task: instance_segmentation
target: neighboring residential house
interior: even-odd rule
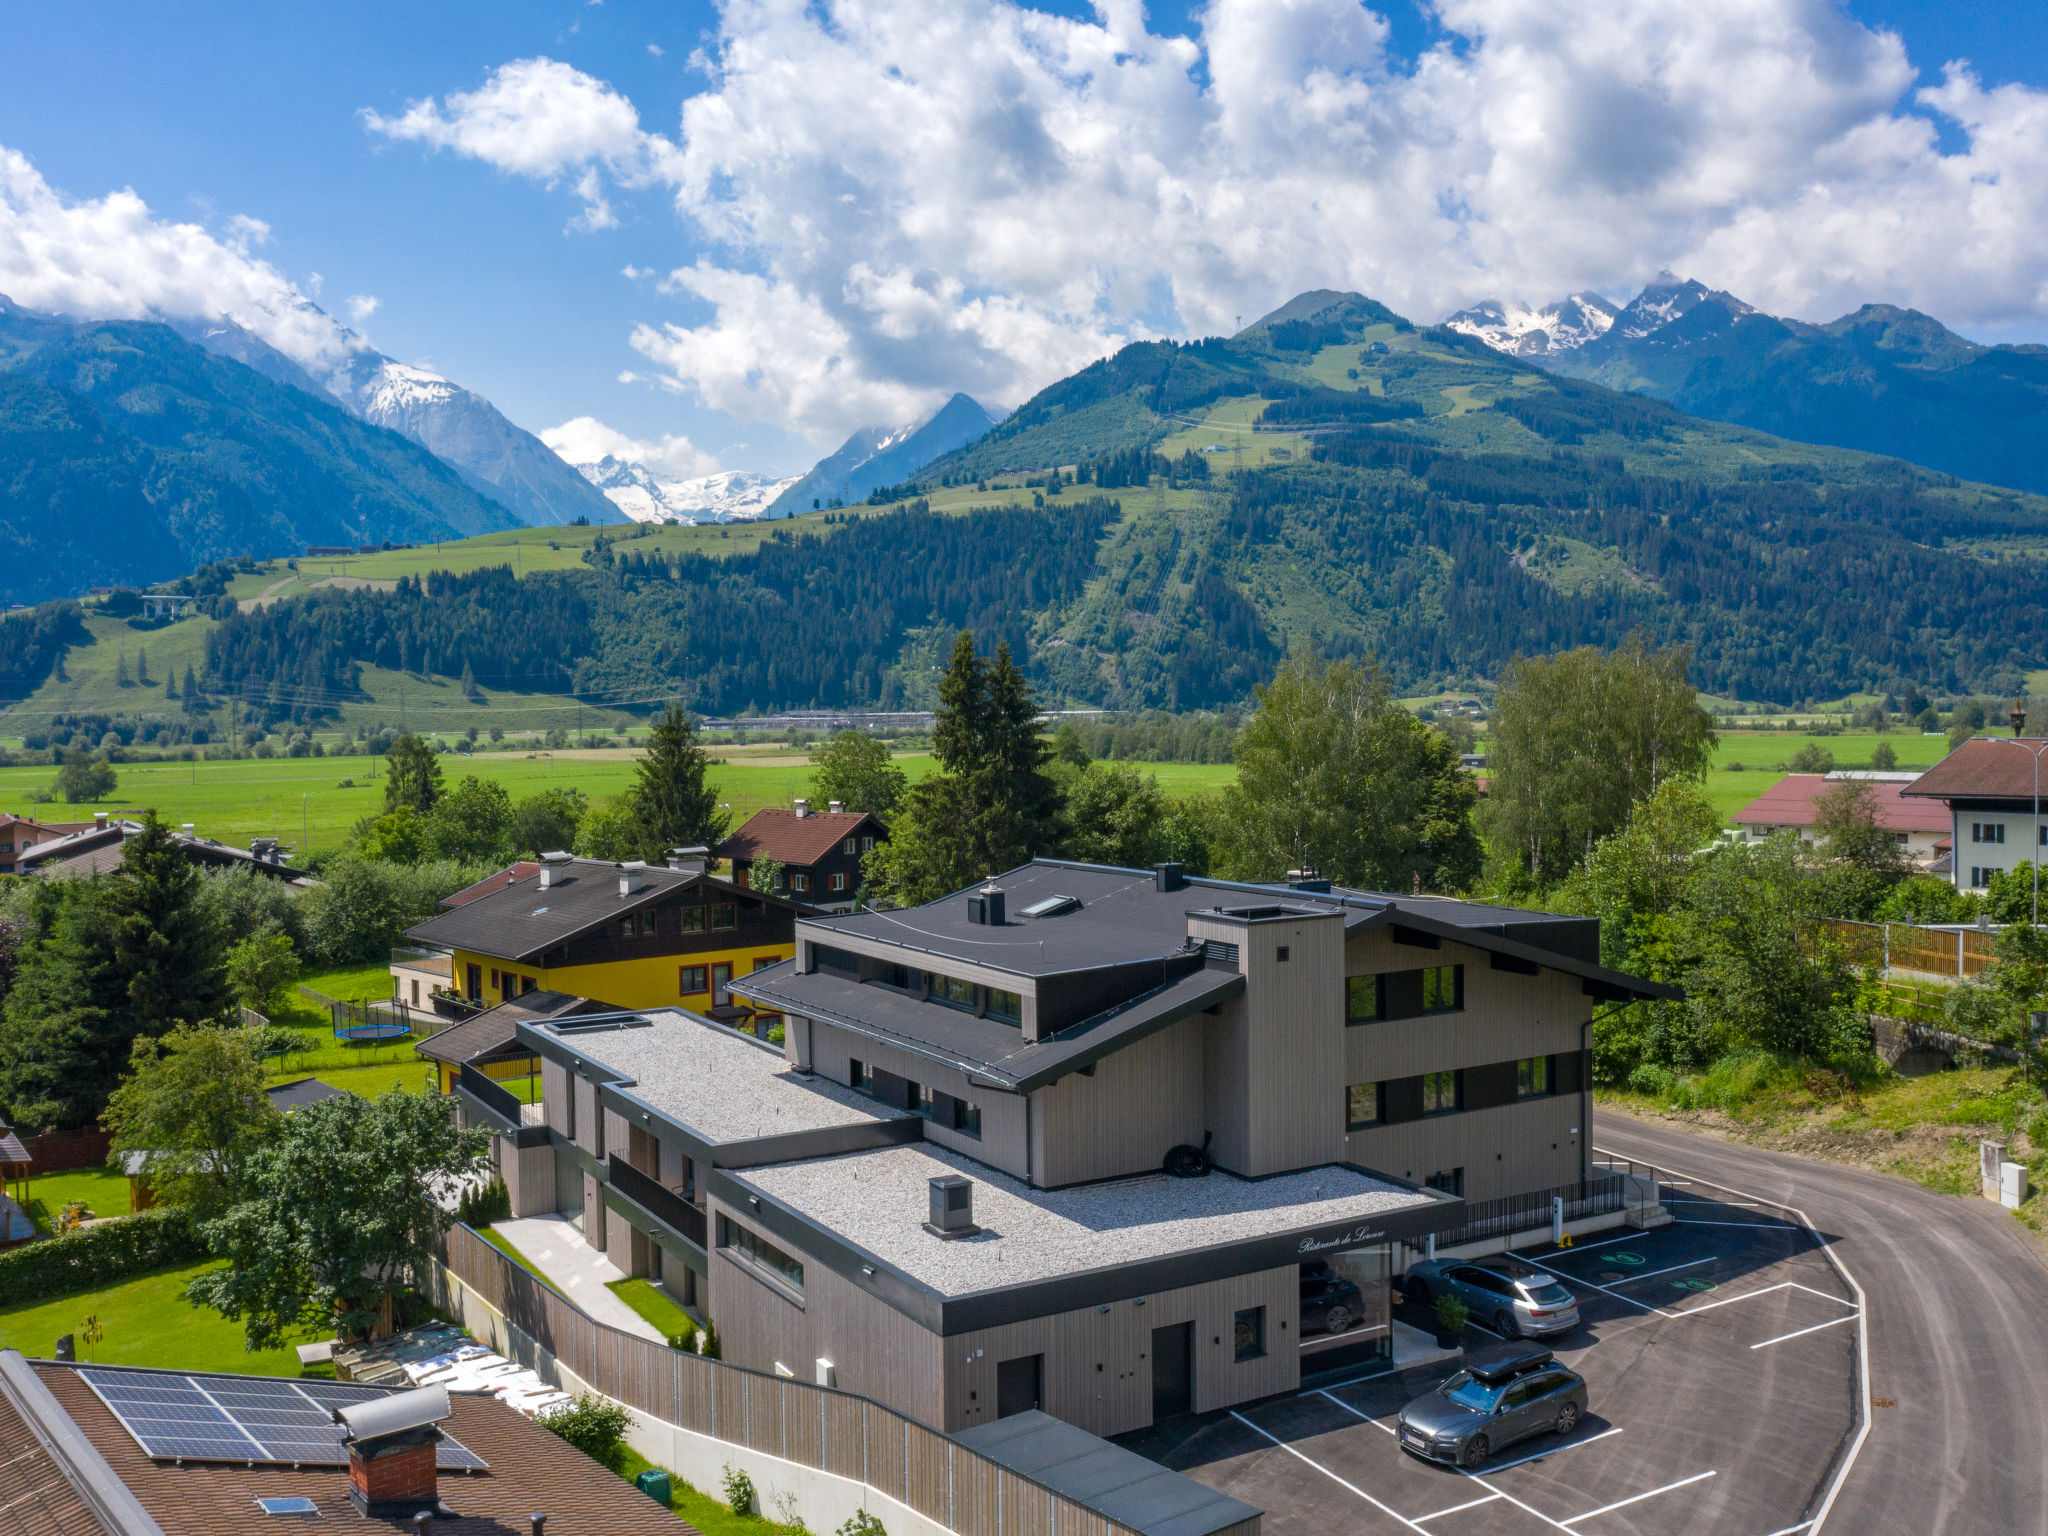
[[[2048,789],[2039,755],[2048,755],[2048,739],[1977,736],[1965,742],[1902,790],[1905,798],[1924,804],[1938,803],[1952,847],[1952,883],[1959,889],[1984,889],[1994,873],[2048,858],[2048,818],[2043,817],[2037,795]]]
[[[393,981],[393,1003],[404,1009],[430,1011],[434,1008],[434,994],[453,992],[453,960],[446,952],[393,948],[389,969]]]
[[[0,816],[0,874],[16,874],[18,858],[39,844],[58,840],[92,828],[94,822],[43,822],[9,813]]]
[[[1878,819],[1909,859],[1924,869],[1932,865],[1950,832],[1951,817],[1939,806],[1903,797],[1903,791],[1920,777],[1915,772],[1837,771],[1824,774],[1788,774],[1735,815],[1734,822],[1751,841],[1760,841],[1779,831],[1794,831],[1805,846],[1814,844],[1819,801],[1832,785],[1849,779],[1870,782]]]
[[[735,1018],[752,1014],[729,994],[732,980],[786,959],[794,952],[794,918],[810,909],[782,897],[740,889],[705,873],[700,862],[677,858],[678,868],[600,861],[551,852],[536,873],[412,927],[405,936],[417,945],[449,951],[455,990],[472,1004],[509,1001],[536,990],[604,1000],[625,1009],[685,1005]]]
[[[757,860],[772,859],[785,866],[779,891],[824,911],[851,911],[861,883],[861,857],[888,837],[887,828],[870,813],[845,811],[837,800],[824,812],[813,811],[805,799],[797,799],[792,809],[763,808],[715,848],[716,856],[731,861],[735,883],[749,884],[751,867]]]
[[[459,907],[479,898],[500,891],[517,882],[535,876],[541,868],[540,861],[521,860],[484,879],[444,897],[439,904],[446,909]]]
[[[32,1361],[13,1349],[0,1351],[0,1530],[40,1536],[277,1536],[281,1529],[365,1531],[391,1536],[428,1528],[437,1536],[563,1536],[673,1536],[690,1530],[674,1512],[494,1395],[429,1388],[400,1393],[358,1384]]]
[[[1587,1029],[1597,1006],[1678,993],[1600,966],[1598,921],[1435,898],[1186,879],[1173,863],[1148,872],[1040,860],[914,910],[799,917],[796,959],[734,983],[736,991],[787,1020],[782,1049],[676,1010],[519,1024],[519,1037],[542,1058],[542,1117],[556,1177],[529,1177],[624,1271],[653,1278],[716,1319],[725,1359],[757,1370],[832,1380],[951,1433],[1039,1409],[1096,1434],[1122,1434],[1170,1414],[1210,1411],[1392,1366],[1394,1277],[1413,1254],[1481,1217],[1493,1242],[1516,1224],[1548,1227],[1553,1197],[1586,1224],[1620,1225],[1623,1181],[1594,1182]],[[1353,1288],[1336,1324],[1300,1299],[1335,1275]]]
[[[82,830],[37,844],[27,852],[16,854],[16,874],[73,877],[112,873],[123,867],[126,841],[142,833],[143,823],[100,814]],[[191,863],[204,867],[246,869],[301,886],[317,883],[304,871],[287,863],[280,843],[274,838],[254,838],[246,850],[194,835],[191,823],[171,835]]]

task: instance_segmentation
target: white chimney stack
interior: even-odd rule
[[[793,801],[795,814],[800,819],[806,818],[810,814],[809,801],[805,798],[798,798]]]
[[[554,885],[559,877],[558,872],[566,872],[566,867],[573,857],[570,853],[563,851],[550,851],[542,854],[542,866],[539,873],[538,888],[542,890],[548,890]]]
[[[622,898],[638,893],[644,888],[647,866],[644,861],[626,861],[620,865],[619,893]]]
[[[829,811],[834,814],[841,814],[844,810],[844,802],[837,800],[833,800],[829,802]]]

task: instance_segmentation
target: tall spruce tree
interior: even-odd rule
[[[646,754],[636,766],[637,777],[629,798],[639,824],[639,838],[645,859],[658,860],[672,847],[714,844],[726,835],[731,813],[719,810],[717,789],[706,781],[708,757],[697,739],[693,720],[679,705],[671,704],[651,731]]]
[[[406,733],[394,741],[387,755],[386,812],[396,811],[403,804],[423,816],[431,811],[443,792],[441,768],[431,746],[418,734]]]

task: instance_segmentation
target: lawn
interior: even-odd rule
[[[118,764],[118,793],[102,805],[41,807],[41,815],[82,819],[96,809],[136,815],[152,807],[168,822],[193,824],[198,834],[241,846],[256,836],[274,836],[315,853],[342,847],[358,821],[383,810],[382,760],[363,757],[282,758]],[[617,795],[634,783],[637,750],[615,748],[531,753],[521,750],[444,755],[441,762],[445,782],[452,786],[467,774],[503,784],[515,799],[555,787],[577,787],[593,802]],[[752,747],[720,747],[709,777],[735,826],[764,806],[784,806],[806,792],[813,769],[806,756],[778,744]],[[1170,794],[1212,788],[1235,778],[1231,765],[1140,763]],[[0,807],[32,815],[29,793],[48,788],[54,773],[48,767],[0,768]],[[925,753],[895,759],[913,783],[932,771],[935,762]],[[371,995],[388,996],[388,979]]]
[[[671,1508],[680,1520],[686,1521],[705,1536],[794,1536],[800,1527],[778,1525],[758,1514],[734,1515],[724,1501],[699,1491],[671,1472]],[[654,1464],[629,1447],[621,1446],[614,1469],[629,1482],[645,1471],[656,1469]]]
[[[131,1208],[129,1185],[125,1176],[101,1166],[37,1175],[30,1179],[29,1214],[41,1230],[53,1230],[54,1219],[68,1202],[82,1201],[94,1217],[106,1217],[130,1214]]]
[[[432,1086],[432,1067],[421,1058],[407,1061],[348,1067],[326,1067],[311,1071],[298,1068],[271,1071],[265,1082],[270,1086],[312,1076],[336,1088],[372,1099],[395,1088],[408,1092],[428,1092]]]
[[[191,1279],[212,1266],[203,1263],[161,1271],[91,1292],[14,1307],[0,1306],[0,1347],[15,1348],[32,1357],[48,1358],[62,1333],[80,1334],[87,1316],[96,1316],[104,1337],[97,1346],[78,1341],[78,1358],[101,1363],[281,1376],[332,1375],[331,1365],[302,1370],[292,1347],[251,1353],[245,1350],[243,1326],[186,1300],[183,1291]],[[311,1342],[324,1335],[308,1332],[294,1337],[292,1343]]]
[[[667,1292],[645,1278],[635,1277],[607,1284],[607,1288],[635,1312],[669,1339],[696,1331],[697,1323]]]

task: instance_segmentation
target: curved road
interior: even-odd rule
[[[2034,1237],[1993,1202],[1940,1195],[1894,1176],[1806,1160],[1685,1132],[1602,1109],[1595,1140],[1599,1148],[1796,1207],[1826,1236],[1867,1297],[1870,1361],[1871,1427],[1823,1528],[1831,1536],[2048,1536],[2048,1266]]]

